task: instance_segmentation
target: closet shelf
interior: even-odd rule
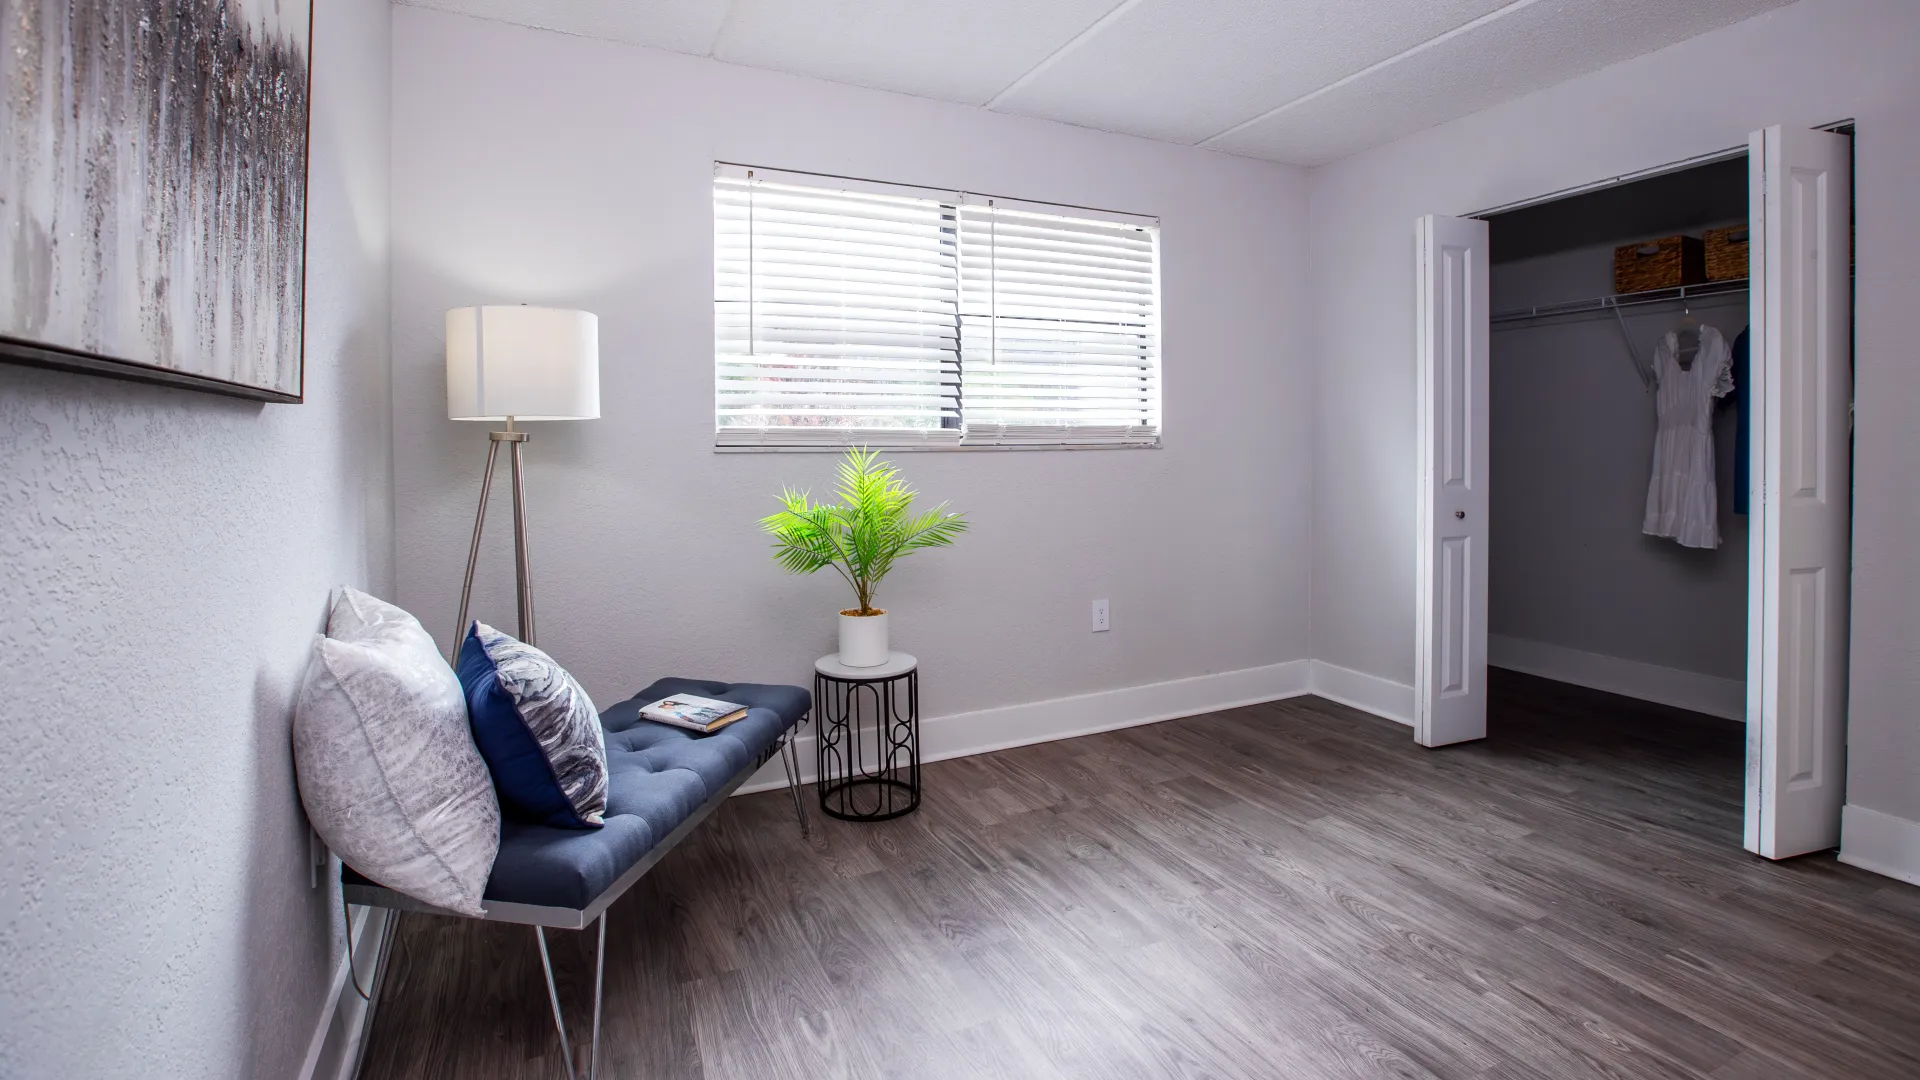
[[[1493,313],[1490,318],[1490,323],[1497,324],[1560,316],[1602,312],[1614,309],[1664,303],[1674,303],[1698,298],[1745,293],[1750,281],[1744,279],[1726,280],[1570,301]]]

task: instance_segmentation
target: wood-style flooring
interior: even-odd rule
[[[623,1078],[1368,1078],[1690,1078],[1776,1080],[1920,1078],[1920,889],[1844,866],[1827,853],[1775,865],[1741,851],[1742,730],[1728,722],[1497,671],[1490,740],[1436,751],[1416,747],[1407,728],[1309,697],[927,766],[921,811],[878,826],[831,821],[813,810],[813,840],[800,839],[785,791],[733,799],[610,912],[601,1077]],[[367,1080],[553,1078],[563,1074],[530,928],[412,915],[404,919],[362,1073]],[[587,1039],[591,933],[552,933],[575,1048]]]

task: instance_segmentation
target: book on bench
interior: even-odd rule
[[[643,718],[703,733],[713,732],[746,716],[748,711],[746,707],[733,703],[691,695],[676,695],[645,706],[640,711]]]

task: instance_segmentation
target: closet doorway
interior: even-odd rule
[[[1746,848],[1775,859],[1835,845],[1843,797],[1851,410],[1850,134],[1770,129],[1755,133],[1747,147],[1465,218],[1425,217],[1419,223],[1419,517],[1415,737],[1429,747],[1487,737],[1491,665],[1745,723]]]

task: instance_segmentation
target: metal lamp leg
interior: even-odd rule
[[[489,432],[489,449],[463,583],[458,620],[448,659],[457,668],[459,654],[469,628],[470,603],[486,513],[500,445],[508,442],[512,477],[512,495],[519,638],[527,644],[534,644],[534,617],[530,578],[524,494],[522,448],[528,433],[514,429],[513,418],[509,417],[506,430]]]
[[[587,1075],[588,1080],[596,1080],[597,1072],[603,997],[606,933],[606,914],[604,910],[598,919],[594,985],[592,1030]],[[569,1041],[566,1034],[563,1015],[557,994],[557,988],[543,927],[535,926],[540,955],[567,1076],[571,1080],[577,1080]]]
[[[810,837],[810,826],[799,792],[799,762],[793,734],[789,733],[782,743],[781,754],[796,815],[803,837]]]
[[[490,440],[488,453],[461,595],[458,620],[449,657],[451,663],[457,667],[459,654],[468,630],[471,594],[484,525],[500,442]]]
[[[522,448],[524,444],[524,433],[520,433],[521,438],[512,442],[510,452],[511,473],[513,489],[514,543],[516,564],[517,606],[520,639],[531,646],[535,640],[535,624],[531,580],[524,491]]]

